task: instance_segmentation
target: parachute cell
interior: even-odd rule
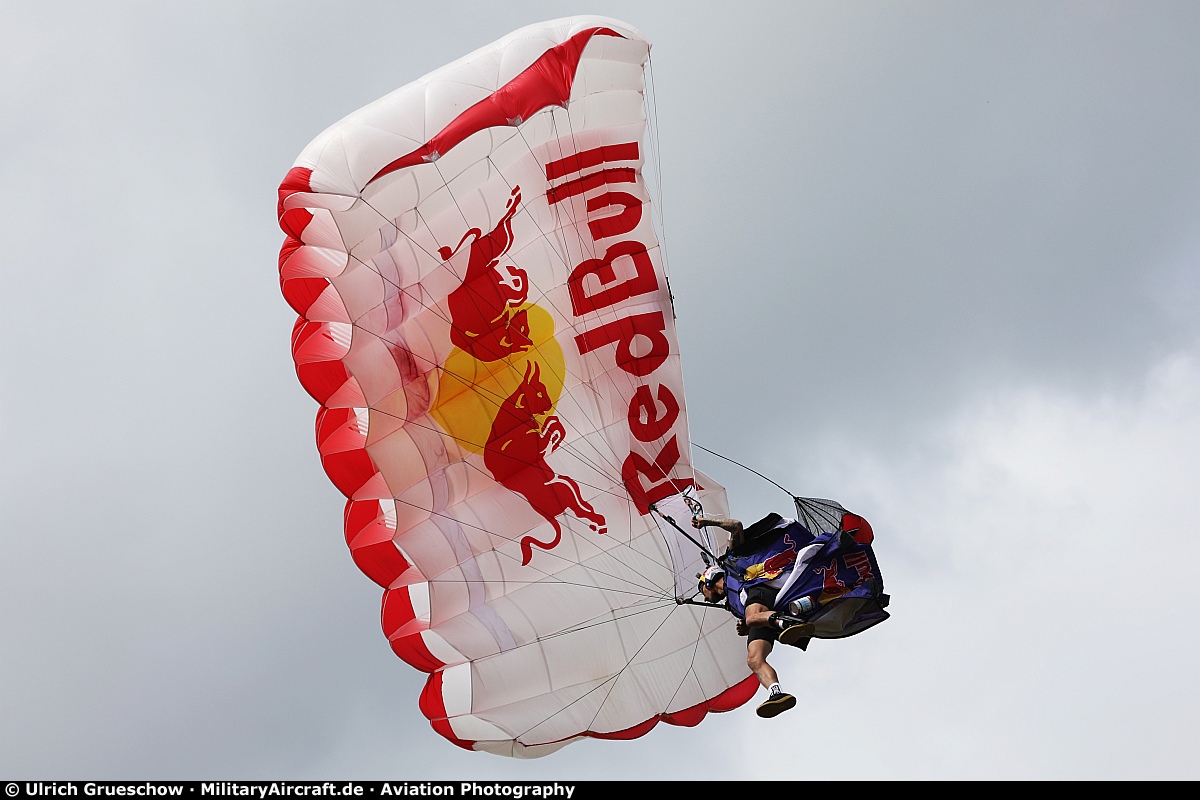
[[[282,294],[300,316],[292,336],[299,381],[319,403],[316,440],[325,472],[346,498],[345,534],[354,562],[384,590],[381,619],[395,654],[429,675],[419,705],[437,732],[462,747],[521,757],[542,756],[582,736],[619,739],[641,736],[661,721],[688,726],[745,702],[758,687],[725,610],[677,603],[693,593],[702,555],[650,509],[686,518],[685,492],[712,513],[727,513],[724,489],[691,465],[683,384],[672,307],[643,170],[646,157],[645,69],[650,44],[630,26],[607,18],[577,17],[526,27],[370,104],[325,131],[304,150],[280,187],[279,218],[287,237],[279,258]]]

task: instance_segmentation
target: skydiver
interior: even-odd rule
[[[790,574],[790,569],[773,580],[743,589],[742,597],[746,617],[737,619],[737,634],[747,637],[747,665],[755,674],[763,687],[768,689],[769,697],[757,707],[756,712],[760,717],[771,718],[795,706],[797,698],[782,691],[776,671],[767,661],[776,640],[786,644],[794,644],[804,638],[812,636],[814,626],[779,614],[773,608],[778,592]],[[699,575],[699,588],[707,602],[716,604],[726,600],[725,572],[720,566],[712,565]],[[697,528],[713,525],[728,531],[731,536],[730,548],[735,549],[746,540],[742,523],[737,520],[712,516],[694,515],[691,524]],[[726,607],[737,616],[732,607],[726,602]]]

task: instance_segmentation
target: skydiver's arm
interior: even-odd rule
[[[743,524],[738,520],[704,515],[695,515],[692,521],[693,526],[697,528],[713,525],[728,531],[731,535],[731,547],[735,548],[741,545],[744,540]]]

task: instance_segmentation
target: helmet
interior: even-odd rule
[[[717,581],[726,575],[725,571],[718,565],[711,565],[702,572],[697,574],[699,588],[702,590],[706,588],[712,589]]]

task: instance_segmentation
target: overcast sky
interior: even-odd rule
[[[0,243],[0,775],[23,778],[702,779],[1069,779],[1200,778],[1199,640],[1191,568],[1200,555],[1200,4],[1193,2],[451,2],[5,3],[0,6]],[[321,470],[311,431],[317,407],[295,378],[288,340],[295,315],[278,292],[276,187],[306,143],[350,111],[525,24],[584,12],[616,16],[651,39],[666,250],[676,303],[692,440],[754,467],[798,494],[833,498],[871,519],[894,618],[863,635],[772,658],[799,708],[771,721],[756,718],[752,703],[688,729],[662,725],[635,742],[584,741],[532,762],[461,751],[433,732],[416,705],[425,676],[394,656],[378,624],[380,590],[353,565],[342,536],[343,499]],[[787,494],[700,451],[695,462],[727,485],[734,513],[746,519],[790,510]]]

